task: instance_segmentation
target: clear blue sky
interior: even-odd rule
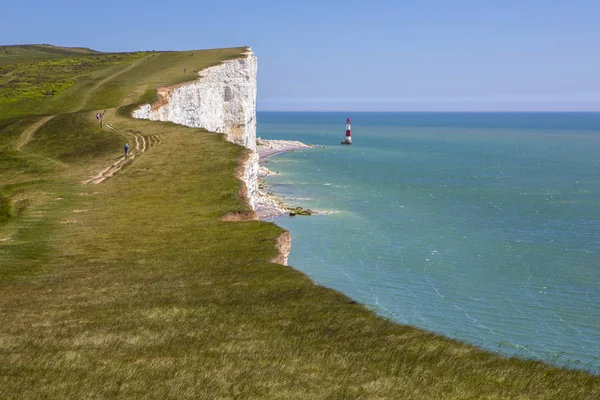
[[[258,108],[264,110],[425,111],[507,111],[600,110],[600,1],[509,0],[371,1],[281,1],[259,0],[249,1],[107,0],[95,2],[78,1],[4,1],[0,29],[0,44],[48,43],[65,46],[84,46],[103,51],[176,50],[251,45],[259,58]]]

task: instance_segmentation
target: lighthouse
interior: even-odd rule
[[[350,118],[347,118],[346,125],[346,134],[345,141],[341,142],[341,144],[350,145],[352,144],[351,133],[351,123]]]

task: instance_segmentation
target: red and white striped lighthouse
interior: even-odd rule
[[[341,143],[344,144],[348,145],[352,144],[351,131],[351,123],[350,118],[347,118],[346,125],[346,134],[345,141]]]

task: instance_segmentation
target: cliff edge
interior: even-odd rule
[[[147,104],[133,112],[133,117],[161,121],[168,121],[191,127],[204,128],[209,131],[225,134],[228,140],[246,147],[252,151],[256,151],[256,126],[257,58],[249,47],[243,58],[226,61],[220,64],[198,72],[199,79],[172,87],[158,89],[158,101],[152,105]]]
[[[259,156],[257,152],[256,131],[257,58],[249,47],[242,58],[225,61],[220,64],[198,72],[198,79],[171,87],[159,88],[157,101],[153,104],[146,104],[133,111],[132,116],[136,118],[170,122],[224,134],[228,141],[244,146],[251,151],[242,163],[242,173],[238,174],[244,185],[249,206],[262,218],[281,214],[280,206],[272,199],[261,193],[258,186],[259,170]],[[283,246],[278,242],[277,247],[282,255],[276,259],[286,265],[290,247],[289,233],[285,232],[285,241],[289,244]],[[266,211],[274,209],[278,211],[272,215]]]

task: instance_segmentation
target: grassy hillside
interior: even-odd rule
[[[24,61],[28,62],[46,60],[50,60],[68,57],[91,55],[100,53],[90,49],[84,48],[69,48],[44,44],[40,45],[0,45],[0,65],[7,64],[14,64]]]
[[[268,261],[276,255],[274,244],[282,229],[261,221],[225,222],[220,218],[227,213],[247,211],[234,173],[246,150],[225,141],[221,135],[167,123],[131,120],[125,110],[158,87],[194,79],[193,71],[240,55],[244,48],[165,53],[95,54],[83,71],[73,59],[83,57],[69,52],[56,56],[52,67],[35,53],[21,52],[0,78],[0,90],[17,77],[35,92],[54,79],[70,82],[70,86],[38,98],[0,103],[0,371],[0,399],[129,398],[183,399],[214,398],[350,399],[359,398],[436,399],[600,399],[600,378],[581,371],[565,370],[537,362],[506,358],[417,329],[388,322],[337,292],[317,286],[300,272]],[[132,144],[133,156],[126,160],[120,155],[124,141]],[[100,128],[94,114],[106,110],[104,128]],[[123,168],[97,185],[92,179],[103,179],[115,168]]]

